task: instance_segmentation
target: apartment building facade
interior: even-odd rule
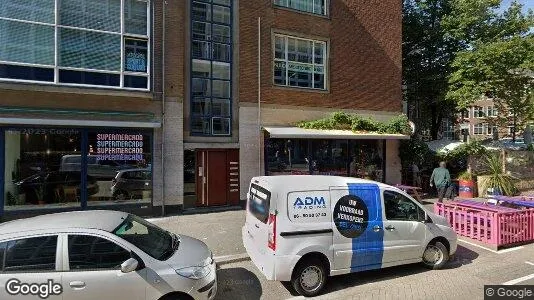
[[[498,107],[494,100],[490,98],[485,98],[476,102],[460,114],[460,129],[464,129],[469,137],[476,140],[485,139],[496,137],[500,138],[507,137],[511,137],[515,131],[518,136],[522,133],[522,129],[514,127],[513,116],[508,112],[499,111]]]
[[[253,176],[281,174],[326,174],[364,177],[391,183],[400,182],[399,137],[391,135],[360,135],[340,136],[332,132],[313,132],[295,128],[296,122],[321,118],[337,111],[351,112],[385,121],[401,113],[401,5],[400,1],[314,0],[261,0],[257,1],[221,0],[156,1],[140,0],[54,0],[24,3],[8,0],[0,4],[0,184],[0,214],[7,218],[28,214],[75,209],[113,208],[145,214],[156,214],[194,208],[237,205],[245,199],[249,181]]]

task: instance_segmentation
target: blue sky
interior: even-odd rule
[[[523,9],[526,11],[530,8],[534,10],[534,0],[519,0],[517,1],[524,5]],[[502,0],[501,10],[504,10],[509,7],[513,0]]]

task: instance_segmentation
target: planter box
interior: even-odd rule
[[[534,209],[522,210],[518,210],[514,212],[500,212],[488,211],[481,209],[475,209],[451,203],[435,203],[434,208],[435,213],[446,218],[458,235],[470,238],[483,243],[498,247],[534,241]]]

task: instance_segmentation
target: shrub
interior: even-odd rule
[[[384,123],[375,121],[369,118],[363,118],[355,114],[349,114],[342,112],[335,112],[330,117],[312,121],[305,121],[297,123],[296,125],[301,128],[313,129],[330,130],[336,129],[339,130],[351,130],[355,132],[372,132],[388,134],[401,134],[408,135],[412,131],[409,125],[408,118],[404,115],[400,115],[393,118],[388,122]]]

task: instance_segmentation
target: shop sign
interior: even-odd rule
[[[313,69],[313,67],[312,65],[296,64],[298,63],[289,62],[288,65],[288,70],[297,72],[301,72],[312,73]]]
[[[143,150],[143,134],[97,134],[97,144],[96,155],[98,160],[115,160],[136,161],[140,161],[144,159]]]

